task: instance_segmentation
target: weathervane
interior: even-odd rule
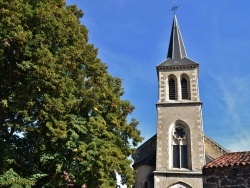
[[[173,0],[174,6],[169,10],[174,12],[174,16],[176,11],[180,6],[176,6],[175,4],[175,0],[174,2]]]

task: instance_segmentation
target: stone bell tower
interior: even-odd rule
[[[175,14],[173,21],[172,29],[170,39],[167,59],[158,65],[157,68],[159,91],[159,99],[156,105],[158,114],[156,160],[156,168],[154,172],[154,188],[188,188],[190,187],[197,188],[203,187],[202,182],[202,167],[205,163],[204,141],[204,137],[202,121],[202,111],[201,113],[202,103],[199,97],[198,78],[199,64],[191,59],[187,58],[185,47],[183,42],[176,15]]]

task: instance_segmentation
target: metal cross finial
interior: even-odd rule
[[[169,10],[174,12],[174,16],[176,11],[180,6],[176,6],[175,3],[175,2],[173,2],[175,6],[174,6]]]

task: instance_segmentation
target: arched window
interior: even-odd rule
[[[181,89],[182,99],[190,100],[191,99],[190,86],[190,81],[189,77],[185,74],[181,75]]]
[[[189,99],[189,93],[188,82],[186,78],[182,78],[181,81],[181,87],[182,95],[182,99]]]
[[[176,82],[174,78],[172,77],[170,77],[168,82],[169,88],[169,100],[176,100],[177,96],[176,95]]]
[[[188,134],[186,129],[181,125],[176,125],[173,130],[172,137],[173,135],[173,168],[180,168],[178,169],[184,168],[188,168]]]

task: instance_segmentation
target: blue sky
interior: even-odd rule
[[[177,18],[188,56],[200,64],[199,78],[200,98],[203,103],[203,124],[205,134],[226,148],[235,151],[250,150],[250,62],[249,58],[250,50],[250,0],[239,1],[233,0],[176,0],[176,5],[180,6],[177,12]],[[173,16],[173,12],[169,11],[173,5],[173,1],[169,0],[86,0],[67,0],[67,4],[75,4],[86,13],[81,21],[89,29],[89,42],[99,49],[99,57],[109,68],[109,73],[122,79],[125,92],[123,99],[129,100],[136,108],[131,116],[140,121],[139,128],[142,132],[142,136],[148,139],[156,133],[156,105],[158,98],[158,91],[156,66],[166,58]]]

